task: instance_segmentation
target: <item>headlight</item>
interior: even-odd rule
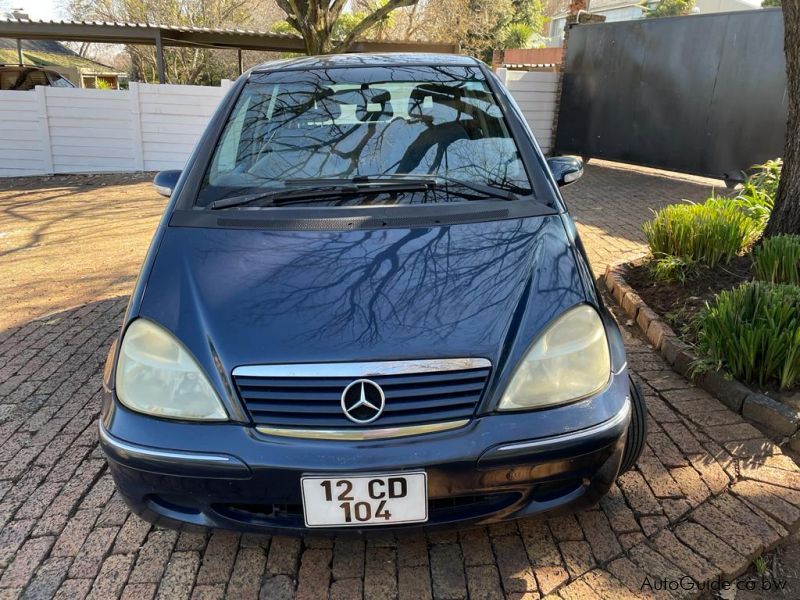
[[[116,393],[121,403],[132,410],[161,417],[195,420],[227,420],[227,415],[220,401],[197,362],[174,336],[159,326],[147,320],[137,319],[130,324],[122,342],[116,372]]]
[[[566,312],[551,323],[531,347],[516,369],[498,406],[498,410],[520,410],[537,408],[574,401],[597,392],[607,384],[611,370],[609,349],[602,320],[596,310],[588,305],[580,305]]]

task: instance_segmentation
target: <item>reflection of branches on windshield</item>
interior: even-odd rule
[[[374,70],[380,77],[347,80],[349,70],[315,70],[257,75],[245,90],[250,93],[250,103],[243,118],[235,168],[221,179],[213,178],[225,185],[238,186],[263,182],[279,183],[287,180],[323,178],[348,179],[358,175],[376,176],[391,174],[443,174],[494,184],[515,183],[508,164],[519,163],[515,144],[505,129],[499,109],[479,72],[471,67],[426,67],[421,74],[419,66]],[[516,183],[528,187],[525,174],[518,166]]]
[[[258,284],[252,295],[260,302],[245,307],[249,317],[266,323],[292,313],[297,323],[306,324],[295,333],[299,341],[323,337],[332,339],[341,338],[344,343],[377,343],[390,337],[397,342],[412,340],[420,335],[444,340],[467,321],[469,334],[480,341],[507,324],[480,317],[484,313],[495,314],[495,307],[504,306],[497,314],[510,315],[527,278],[532,277],[534,292],[544,305],[536,307],[547,320],[566,302],[579,302],[577,275],[567,247],[555,233],[548,230],[547,221],[520,220],[513,222],[473,224],[454,235],[452,227],[338,233],[323,237],[298,233],[290,235],[275,234],[283,254],[296,256],[293,260],[271,272],[269,280]]]

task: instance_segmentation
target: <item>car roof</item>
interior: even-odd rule
[[[290,69],[294,70],[328,68],[355,67],[406,66],[425,65],[448,66],[477,66],[483,64],[478,60],[469,56],[450,54],[397,52],[399,53],[381,53],[335,54],[315,56],[305,56],[266,62],[251,69],[253,73],[281,69]]]

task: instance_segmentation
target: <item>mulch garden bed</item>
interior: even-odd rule
[[[753,268],[751,255],[737,256],[728,265],[720,265],[712,269],[702,268],[683,283],[654,281],[648,264],[628,267],[625,277],[627,282],[651,308],[665,320],[684,341],[694,344],[695,340],[690,324],[699,311],[719,292],[730,289],[753,278]]]

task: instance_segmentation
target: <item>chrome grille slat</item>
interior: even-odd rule
[[[359,377],[329,375],[331,364],[321,376],[293,374],[284,377],[274,364],[264,369],[271,376],[263,376],[256,367],[247,367],[244,376],[234,371],[234,380],[240,396],[256,425],[271,425],[280,427],[362,429],[367,428],[404,426],[471,418],[482,396],[490,371],[489,362],[481,359],[453,359],[452,365],[462,366],[469,361],[468,368],[440,371],[433,370],[423,361],[414,361],[421,366],[417,373],[409,368],[402,372],[390,370],[365,377],[381,386],[386,398],[384,413],[373,423],[366,425],[354,423],[345,417],[340,406],[341,395],[347,385]],[[370,362],[356,367],[360,371],[371,371]],[[314,369],[302,364],[299,371],[311,373]],[[342,363],[343,370],[353,370],[351,364]],[[446,360],[435,363],[447,364]],[[296,371],[299,366],[291,365]]]
[[[404,375],[373,375],[365,377],[378,382],[383,386],[392,386],[415,385],[422,383],[433,385],[450,381],[466,382],[471,380],[478,381],[484,380],[487,368],[440,372],[433,372]],[[330,387],[340,389],[359,376],[327,377],[259,377],[248,375],[234,375],[243,386],[250,387],[277,387],[281,388]]]
[[[338,401],[341,396],[341,391],[346,385],[346,383],[335,391],[329,392],[307,391],[296,389],[287,392],[276,388],[253,389],[239,385],[240,393],[250,399],[255,400],[264,399],[275,402],[280,401],[291,402],[296,401],[317,402]],[[387,400],[404,401],[421,397],[450,397],[455,396],[480,395],[484,385],[451,386],[438,388],[429,387],[416,389],[404,389],[400,390],[393,387],[385,387],[376,381],[383,389]]]
[[[278,403],[248,400],[247,405],[251,412],[271,413],[324,414],[337,414],[341,412],[341,407],[338,401],[325,402],[317,401],[306,402],[302,400]],[[448,406],[453,407],[465,405],[470,406],[475,404],[479,398],[479,395],[468,397],[444,398],[403,401],[390,403],[388,397],[384,413],[403,412],[441,408],[444,402],[449,400]]]
[[[359,428],[364,429],[370,427],[352,422],[342,416],[333,418],[329,415],[311,414],[293,414],[289,416],[257,411],[251,413],[256,423],[260,425],[276,425],[284,427],[328,427],[333,426],[339,429]],[[409,415],[384,413],[380,418],[370,424],[373,428],[416,424],[452,420],[457,420],[471,417],[474,411],[474,406],[463,409],[443,410],[432,412]]]

